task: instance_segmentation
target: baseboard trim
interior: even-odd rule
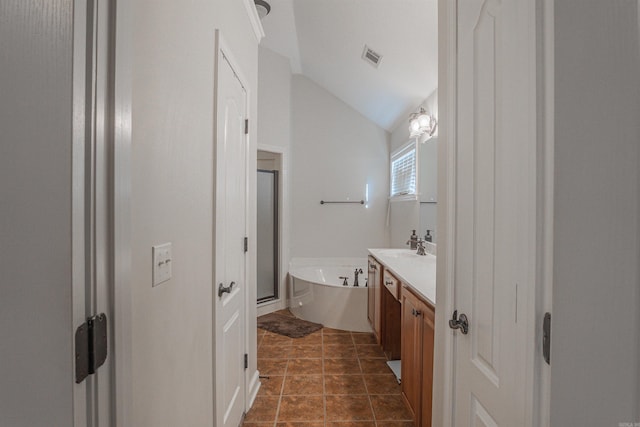
[[[249,398],[247,403],[246,412],[251,408],[255,400],[262,382],[259,381],[259,372],[260,371],[256,370],[253,375],[249,384],[249,392],[248,396]]]

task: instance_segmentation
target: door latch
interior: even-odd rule
[[[456,309],[451,320],[449,320],[449,325],[451,329],[460,329],[462,334],[468,334],[468,326],[469,328],[467,316],[463,312],[458,318],[458,313]]]

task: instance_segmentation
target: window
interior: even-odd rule
[[[413,199],[416,197],[416,146],[415,142],[411,141],[393,153],[391,157],[391,186],[391,197],[394,198],[408,196]]]

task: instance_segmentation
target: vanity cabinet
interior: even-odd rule
[[[369,295],[368,305],[369,321],[386,356],[391,360],[401,360],[401,386],[403,398],[412,414],[416,427],[430,427],[432,414],[433,360],[435,307],[436,257],[432,255],[421,256],[412,251],[401,249],[369,249]]]
[[[368,316],[368,320],[375,334],[378,344],[382,344],[382,332],[381,301],[382,297],[381,288],[382,266],[374,257],[370,256],[368,258],[368,307],[367,312]]]
[[[414,416],[416,426],[425,427],[431,427],[432,401],[433,367],[434,327],[435,312],[434,307],[412,292],[407,286],[403,285],[401,290],[402,322],[401,362],[402,366],[402,395],[411,410]]]

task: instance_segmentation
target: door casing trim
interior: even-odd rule
[[[133,305],[132,296],[132,270],[131,261],[132,253],[131,230],[131,181],[132,106],[133,32],[133,3],[127,0],[115,0],[111,6],[115,9],[112,14],[115,18],[114,50],[113,103],[113,136],[114,140],[113,155],[113,247],[114,337],[115,354],[114,369],[115,373],[114,386],[115,424],[120,427],[133,426],[133,379],[132,371],[133,345],[132,316]]]
[[[439,139],[438,150],[438,196],[441,202],[437,206],[438,249],[436,275],[436,286],[437,304],[435,325],[432,426],[453,427],[454,394],[455,364],[451,363],[455,354],[455,338],[446,327],[448,320],[448,314],[453,312],[455,281],[453,266],[453,261],[455,254],[455,224],[451,219],[456,217],[455,204],[456,166],[455,162],[457,93],[456,92],[457,70],[457,0],[438,0],[438,36],[439,42],[438,65]]]

